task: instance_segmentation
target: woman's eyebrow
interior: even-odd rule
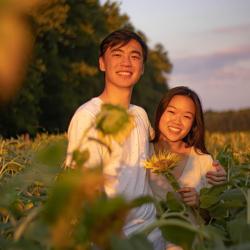
[[[167,108],[172,108],[176,109],[176,107],[171,105],[168,105]]]

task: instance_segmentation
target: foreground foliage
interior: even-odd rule
[[[250,194],[249,190],[250,186],[249,133],[235,133],[233,134],[208,134],[208,148],[227,170],[228,174],[228,183],[224,185],[202,190],[200,199],[201,209],[198,214],[194,211],[190,211],[169,194],[166,198],[169,202],[163,201],[157,202],[148,196],[129,202],[125,201],[122,197],[107,199],[101,191],[103,180],[99,167],[90,171],[69,170],[65,171],[62,167],[66,150],[66,135],[49,136],[44,134],[38,136],[32,141],[22,138],[0,141],[0,221],[0,249],[93,249],[93,243],[105,249],[153,249],[145,237],[154,227],[160,227],[165,238],[170,241],[180,245],[185,249],[250,249],[250,218],[249,214]],[[121,235],[121,229],[127,214],[132,208],[146,202],[155,202],[158,209],[158,217],[154,224],[147,228],[142,233],[125,240]],[[76,153],[75,158],[81,163],[85,161],[88,156],[84,153],[82,159]],[[202,223],[204,219],[208,220],[206,224]],[[194,215],[192,220],[190,214]]]

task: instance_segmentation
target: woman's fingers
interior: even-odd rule
[[[183,200],[187,205],[192,206],[197,206],[199,201],[199,199],[198,194],[194,188],[189,187],[185,187],[178,190],[178,194],[179,192]]]

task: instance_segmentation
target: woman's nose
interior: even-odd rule
[[[173,117],[173,119],[174,121],[179,124],[180,122],[181,124],[181,116],[177,114]]]

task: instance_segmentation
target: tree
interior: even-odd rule
[[[2,135],[7,137],[26,132],[33,134],[45,131],[52,133],[65,131],[73,113],[78,106],[92,97],[100,94],[103,87],[103,76],[98,67],[98,52],[100,41],[110,32],[116,29],[125,27],[141,34],[146,40],[146,36],[142,32],[135,29],[126,14],[120,14],[119,4],[108,1],[102,6],[98,0],[77,1],[73,0],[50,0],[48,3],[30,13],[28,17],[35,33],[35,44],[32,59],[29,65],[28,73],[21,90],[15,98],[6,106],[2,108],[0,126]],[[152,120],[156,105],[159,101],[161,94],[167,90],[167,80],[164,75],[171,71],[172,66],[162,45],[156,45],[155,48],[149,50],[149,59],[146,66],[144,75],[139,84],[134,88],[133,102],[145,108]]]

